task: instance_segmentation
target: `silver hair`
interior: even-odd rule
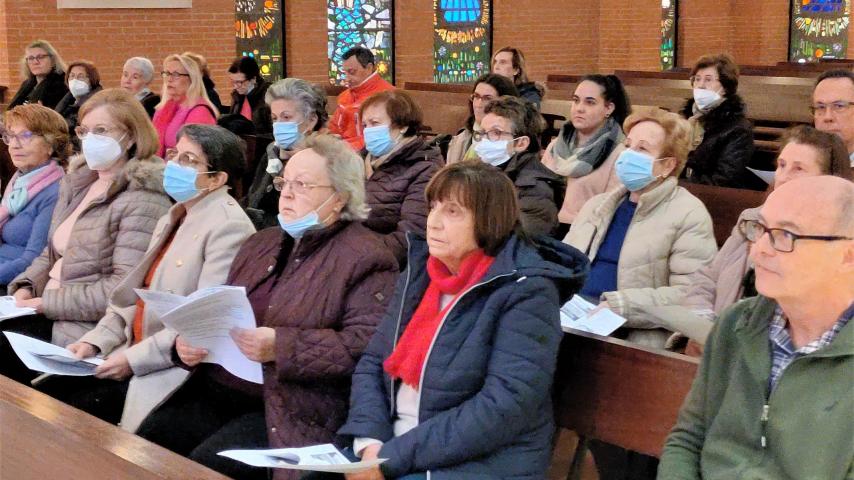
[[[131,57],[125,63],[123,69],[132,68],[140,71],[146,84],[150,83],[154,78],[154,65],[148,58],[142,57]]]
[[[345,220],[363,220],[367,218],[370,210],[366,203],[365,182],[365,166],[361,157],[353,151],[347,143],[331,135],[321,134],[308,137],[306,143],[306,147],[326,159],[327,173],[336,192],[346,197],[346,204],[341,213],[341,218]]]
[[[285,78],[274,83],[268,88],[265,97],[265,101],[269,107],[274,100],[284,100],[295,101],[300,106],[302,115],[305,120],[309,120],[313,114],[317,119],[317,123],[314,130],[317,131],[324,127],[328,119],[327,104],[327,97],[325,91],[321,88],[304,80],[296,78]]]

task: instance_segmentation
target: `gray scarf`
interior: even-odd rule
[[[618,123],[612,118],[608,118],[603,127],[599,129],[585,145],[577,147],[577,133],[569,122],[563,127],[552,148],[551,154],[555,162],[554,172],[560,175],[575,178],[586,176],[603,163],[616,145],[623,141],[625,137]]]

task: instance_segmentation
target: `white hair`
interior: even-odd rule
[[[154,65],[148,58],[142,57],[131,57],[125,63],[123,69],[131,68],[140,71],[146,84],[150,83],[154,78]]]
[[[327,173],[336,192],[340,194],[346,198],[346,204],[341,213],[341,218],[345,220],[362,220],[366,219],[370,210],[366,203],[365,182],[365,166],[362,159],[346,142],[330,135],[321,134],[309,136],[306,141],[306,147],[326,159]]]

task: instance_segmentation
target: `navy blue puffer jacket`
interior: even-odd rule
[[[346,436],[374,438],[385,442],[378,456],[389,459],[381,467],[387,479],[411,473],[429,471],[433,479],[543,479],[549,464],[554,423],[550,394],[561,333],[558,307],[579,290],[590,267],[585,256],[575,249],[549,238],[538,237],[534,245],[512,235],[482,280],[461,296],[440,325],[425,362],[420,393],[418,426],[398,438],[393,436],[395,390],[400,385],[384,373],[383,364],[408,324],[430,281],[426,268],[428,249],[425,241],[409,233],[408,269],[402,274],[388,312],[356,368],[353,379],[349,417],[339,433]]]

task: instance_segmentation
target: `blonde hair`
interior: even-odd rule
[[[157,132],[145,110],[133,94],[121,88],[111,88],[99,91],[86,101],[80,109],[78,117],[81,123],[88,114],[99,107],[104,106],[116,124],[124,128],[135,144],[128,151],[129,158],[147,159],[156,155],[159,149],[159,140]]]
[[[212,110],[216,118],[220,113],[210,100],[206,91],[203,80],[203,71],[201,66],[196,59],[185,54],[171,54],[163,60],[164,70],[167,63],[175,61],[180,63],[187,72],[191,81],[186,94],[187,99],[194,104],[200,97]],[[159,109],[165,105],[170,99],[166,88],[167,82],[163,81],[161,96],[161,102],[154,108]]]
[[[38,39],[32,42],[25,47],[25,52],[20,61],[20,74],[22,79],[26,80],[35,76],[31,73],[26,60],[26,50],[28,49],[39,48],[47,52],[53,63],[53,71],[58,74],[64,75],[66,68],[66,64],[51,43],[45,40]]]
[[[640,123],[648,121],[655,123],[664,130],[665,138],[660,158],[674,157],[677,163],[676,167],[670,172],[669,176],[678,177],[681,173],[685,166],[690,148],[690,123],[679,115],[656,108],[647,108],[632,114],[625,120],[623,127],[627,135],[633,127]]]

